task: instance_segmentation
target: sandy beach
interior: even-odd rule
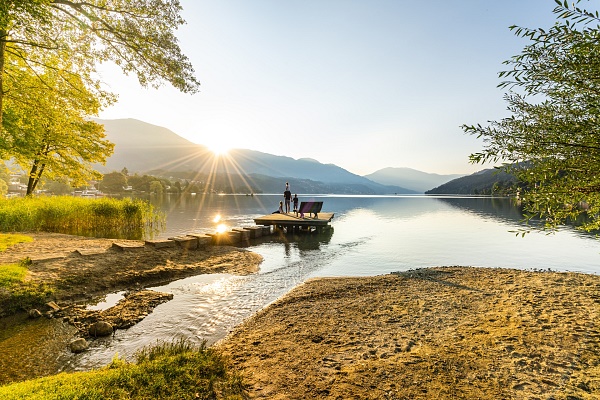
[[[378,277],[321,279],[309,281],[247,321],[218,345],[230,357],[232,365],[245,375],[251,398],[284,399],[593,399],[600,398],[600,277],[586,274],[456,267],[423,269]]]

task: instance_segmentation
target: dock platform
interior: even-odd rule
[[[282,228],[303,229],[308,230],[312,228],[316,228],[319,231],[327,227],[333,218],[335,213],[319,212],[316,218],[305,214],[304,218],[300,217],[293,213],[276,213],[254,218],[255,225],[273,226],[277,228]]]

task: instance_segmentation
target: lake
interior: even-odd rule
[[[224,274],[202,275],[181,280],[154,289],[174,293],[174,300],[157,307],[146,319],[128,330],[119,330],[113,338],[91,342],[91,350],[81,355],[65,355],[64,370],[82,370],[107,364],[116,355],[127,358],[139,348],[161,341],[183,337],[196,343],[206,340],[210,344],[222,338],[239,323],[306,280],[315,277],[376,275],[422,267],[454,265],[585,272],[600,273],[600,243],[595,236],[565,227],[552,235],[536,232],[517,237],[513,231],[525,228],[520,211],[509,199],[481,197],[377,196],[317,196],[299,195],[301,201],[315,200],[324,202],[323,211],[335,213],[330,233],[265,238],[247,248],[265,257],[259,273],[243,277]],[[254,225],[253,218],[276,210],[281,195],[210,195],[206,196],[168,197],[154,203],[167,214],[167,228],[159,237],[166,237],[193,232],[215,232],[218,225],[223,224],[229,228]]]
[[[522,237],[510,232],[528,227],[522,222],[523,216],[510,199],[482,197],[380,196],[300,196],[301,201],[315,200],[324,202],[323,211],[335,212],[332,224],[335,232],[317,249],[322,258],[313,276],[374,275],[412,268],[443,265],[461,265],[531,269],[536,268],[593,273],[600,273],[600,243],[594,235],[565,228],[552,235],[535,232]],[[231,227],[254,225],[253,218],[276,210],[281,195],[236,196],[232,195],[213,195],[203,199],[199,196],[167,199],[157,204],[167,215],[167,229],[159,237],[165,237],[192,232],[214,232],[219,223]],[[287,247],[276,243],[250,247],[253,251],[270,256],[266,263],[278,264],[298,255],[298,245],[292,242]],[[213,222],[216,215],[222,216],[218,222]]]

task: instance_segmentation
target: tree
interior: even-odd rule
[[[164,188],[160,181],[158,180],[153,180],[155,181],[151,181],[149,185],[149,192],[154,194],[161,195],[164,193]]]
[[[159,86],[164,80],[184,92],[194,92],[199,85],[193,74],[193,68],[178,46],[174,31],[185,22],[180,16],[181,8],[178,0],[91,0],[84,2],[65,0],[3,0],[0,4],[0,127],[4,127],[4,99],[14,93],[27,92],[28,88],[13,77],[14,64],[22,64],[34,74],[41,69],[56,68],[46,63],[50,59],[68,60],[67,65],[54,71],[65,79],[78,76],[91,93],[101,93],[101,84],[94,76],[98,64],[105,61],[114,61],[127,74],[135,74],[142,86]],[[15,90],[7,91],[7,81]]]
[[[71,193],[72,193],[73,189],[72,188],[69,184],[61,182],[54,181],[50,181],[44,184],[44,188],[49,192],[55,195],[67,195]]]
[[[47,67],[34,74],[21,63],[17,64],[13,76],[19,78],[19,84],[28,88],[27,92],[19,91],[6,100],[4,127],[8,134],[4,138],[4,146],[18,165],[29,172],[27,196],[33,193],[44,173],[51,179],[67,179],[74,187],[101,176],[93,167],[93,163],[104,163],[107,157],[111,155],[114,145],[105,139],[103,126],[87,119],[88,115],[97,113],[101,103],[93,94],[88,91],[84,83],[77,75],[63,76],[58,72],[69,61],[59,60],[46,60]]]
[[[557,0],[554,11],[558,20],[550,30],[511,27],[515,34],[531,40],[522,52],[504,63],[512,68],[499,74],[504,81],[499,85],[509,90],[505,96],[511,116],[498,121],[492,121],[486,126],[479,125],[463,126],[464,131],[484,139],[484,150],[469,157],[473,163],[504,162],[502,169],[515,174],[524,185],[521,199],[528,217],[539,216],[544,223],[541,229],[555,229],[558,225],[580,220],[580,227],[587,230],[600,229],[600,114],[600,21],[598,12],[590,12],[577,6],[581,0],[570,6]]]
[[[121,172],[117,172],[115,171],[110,173],[104,174],[103,178],[99,185],[101,190],[102,191],[110,193],[119,193],[124,191],[124,187],[128,185],[127,177]]]

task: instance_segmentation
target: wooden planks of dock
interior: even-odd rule
[[[254,223],[258,225],[273,226],[277,228],[298,228],[303,229],[316,228],[318,230],[328,226],[334,216],[334,213],[323,212],[319,212],[316,217],[312,217],[305,214],[303,218],[298,215],[298,216],[294,213],[278,213],[270,214],[256,218],[254,218]]]

